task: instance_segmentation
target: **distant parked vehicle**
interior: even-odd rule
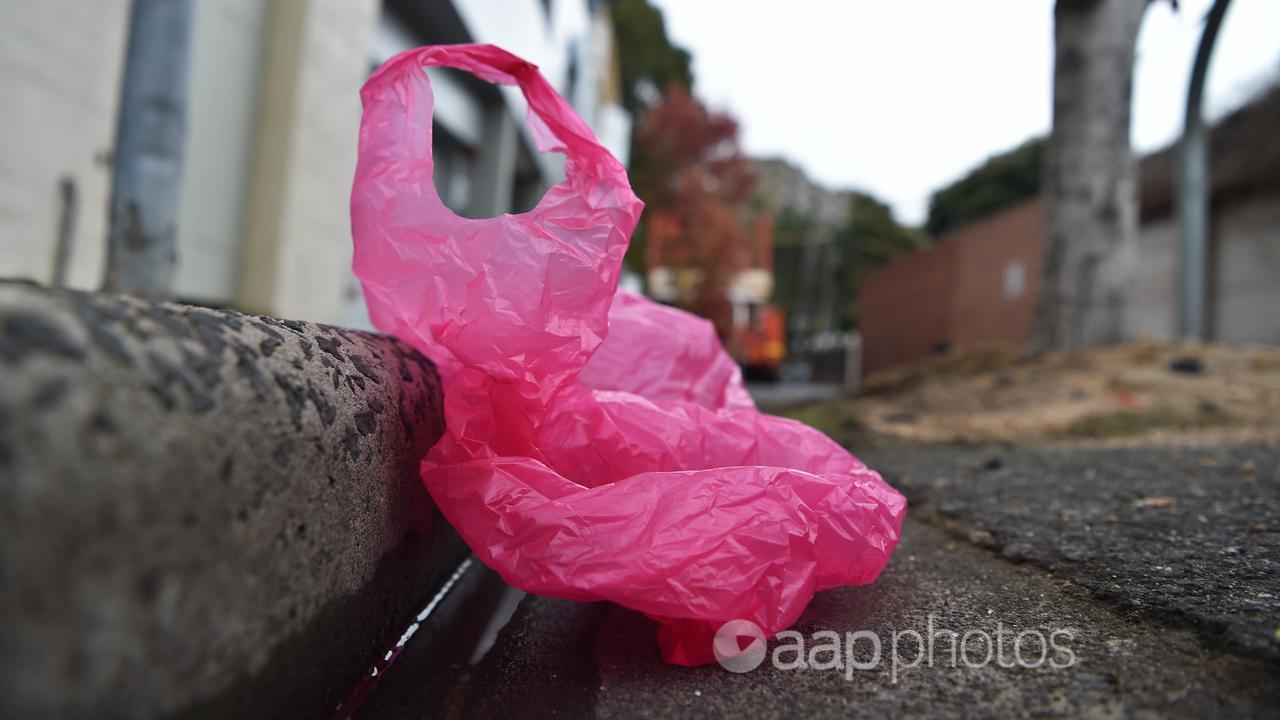
[[[782,309],[773,305],[749,305],[744,324],[735,323],[729,345],[747,377],[751,379],[760,379],[777,380],[781,366],[786,357],[786,316]]]

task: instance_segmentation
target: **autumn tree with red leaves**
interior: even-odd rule
[[[728,113],[711,111],[681,86],[672,84],[658,104],[648,109],[637,128],[630,174],[635,191],[647,207],[629,257],[633,268],[648,270],[658,267],[670,268],[684,281],[676,304],[712,320],[723,337],[731,320],[726,291],[734,275],[752,262],[748,229],[752,221],[750,203],[755,183],[752,166],[738,145],[738,124]]]

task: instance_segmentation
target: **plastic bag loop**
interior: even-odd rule
[[[617,161],[603,149],[592,131],[549,84],[533,64],[492,45],[425,46],[402,52],[377,68],[366,83],[366,88],[387,84],[400,88],[409,122],[401,128],[404,141],[412,144],[415,156],[421,159],[420,171],[426,171],[424,183],[431,199],[460,222],[481,221],[458,215],[444,205],[431,179],[431,170],[434,164],[430,154],[434,97],[430,80],[422,70],[427,67],[448,67],[466,71],[487,82],[518,86],[527,102],[529,123],[539,152],[559,152],[565,155],[566,180],[553,187],[530,212],[516,215],[537,215],[539,210],[549,210],[555,196],[570,193],[587,196],[623,189],[630,194],[629,184],[620,187],[610,179],[616,174],[607,171],[625,172]],[[611,164],[603,172],[593,170],[593,163]],[[377,103],[362,90],[367,112],[371,100]],[[415,97],[422,106],[413,106]]]

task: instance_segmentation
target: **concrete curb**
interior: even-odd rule
[[[433,507],[417,476],[417,463],[443,431],[438,375],[428,360],[395,339],[321,325],[0,282],[0,717],[326,716],[468,552]]]

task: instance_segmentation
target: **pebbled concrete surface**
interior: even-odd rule
[[[415,351],[387,337],[300,322],[110,296],[43,289],[24,283],[0,283],[0,717],[326,717],[468,552],[432,505],[417,475],[418,462],[443,430],[436,368]]]
[[[1182,622],[1195,629],[1205,642],[1280,663],[1280,450],[1265,445],[1209,448],[1062,449],[1021,451],[928,449],[866,457],[910,498],[916,518],[927,518],[1012,560],[1038,565],[1127,610],[1144,612],[1162,622]]]
[[[778,670],[769,663],[739,676],[715,666],[689,669],[661,664],[650,620],[620,607],[527,597],[482,662],[430,680],[454,688],[446,701],[420,695],[407,704],[392,696],[368,707],[364,718],[399,717],[410,707],[420,714],[450,717],[509,715],[540,717],[1036,717],[1274,717],[1280,714],[1280,665],[1267,648],[1238,639],[1259,638],[1275,611],[1249,602],[1274,581],[1265,544],[1252,524],[1269,522],[1270,500],[1258,496],[1263,474],[1275,470],[1267,447],[1204,451],[1216,464],[1197,451],[1020,451],[993,458],[990,452],[948,449],[902,451],[870,457],[917,500],[904,528],[904,541],[883,576],[871,586],[821,592],[797,625],[812,652],[816,631],[871,631],[882,641],[882,662],[867,670]],[[890,651],[895,633],[914,630],[926,635],[932,630],[979,631],[1014,642],[1019,632],[1054,633],[1075,659],[1069,666],[1058,652],[1034,669],[1021,666],[1009,651],[985,664],[978,636],[966,659],[950,662],[948,636],[935,634],[934,666],[908,667],[917,649],[911,635],[900,635],[900,663],[895,673]],[[1157,594],[1166,603],[1185,598],[1184,609],[1147,603],[1152,561],[1184,546],[1195,554],[1184,563],[1186,592]],[[1216,634],[1190,620],[1202,611],[1239,630]],[[1243,491],[1229,492],[1242,465],[1251,462],[1257,485],[1242,477]],[[1252,513],[1209,530],[1199,516],[1227,518],[1246,508]],[[1237,546],[1249,563],[1209,563]],[[1173,505],[1145,502],[1157,491],[1180,499]],[[395,670],[406,676],[426,677],[411,661]],[[855,658],[870,662],[870,646],[861,643]],[[1168,518],[1147,513],[1172,509],[1187,514]],[[1195,592],[1196,586],[1231,589],[1226,593]],[[1105,467],[1124,468],[1123,474],[1106,479]],[[1036,651],[1028,635],[1028,661]],[[1033,543],[1039,550],[1009,546]]]

